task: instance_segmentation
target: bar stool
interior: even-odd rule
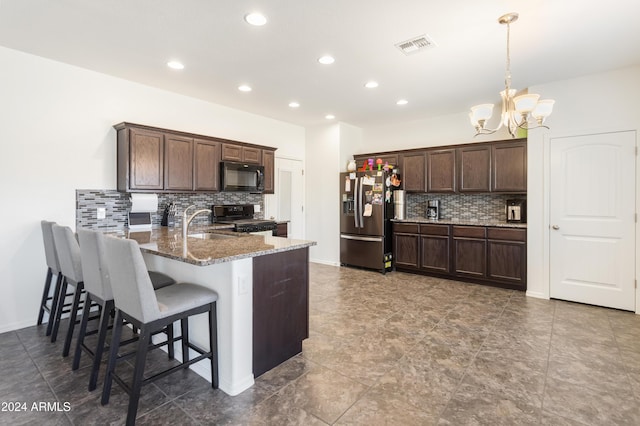
[[[60,267],[53,237],[52,227],[56,222],[42,220],[41,223],[47,268],[47,272],[37,321],[37,325],[41,325],[43,321],[45,311],[48,312],[48,319],[46,332],[46,336],[50,336],[52,332],[53,321],[59,297],[59,291],[63,280],[63,276],[60,271]],[[51,294],[51,286],[54,274],[56,277],[55,286]],[[55,342],[55,335],[51,340]],[[47,304],[51,300],[51,305]]]
[[[137,241],[105,236],[104,240],[107,266],[115,303],[116,313],[110,352],[101,401],[103,405],[108,404],[113,379],[129,394],[129,401],[126,424],[134,425],[142,386],[206,358],[210,359],[212,375],[212,388],[218,388],[216,303],[218,296],[214,291],[194,284],[180,283],[154,291]],[[147,351],[151,338],[151,333],[163,328],[177,320],[181,320],[182,363],[148,378],[143,377]],[[127,358],[117,356],[122,330],[122,319],[126,319],[140,329],[132,382],[130,386],[115,372],[116,363]],[[188,317],[208,311],[210,351],[205,351],[188,341]],[[200,354],[191,360],[189,356],[189,348]]]
[[[105,347],[106,334],[109,327],[109,320],[114,311],[114,301],[105,262],[103,233],[86,229],[78,229],[77,233],[80,249],[81,264],[86,294],[86,298],[79,329],[72,367],[76,371],[79,367],[82,350],[86,351],[93,359],[92,371],[90,376],[89,391],[96,389],[100,365]],[[176,283],[170,276],[152,271],[148,271],[154,289],[159,289]],[[90,306],[93,302],[100,307],[100,319],[97,331],[87,332],[87,325],[90,318]],[[166,328],[168,349],[170,359],[174,358],[173,341],[173,324]],[[85,336],[97,333],[98,337],[95,349],[88,347],[84,342]],[[121,343],[131,343],[137,339]]]
[[[79,321],[77,317],[78,312],[81,307],[81,296],[84,291],[84,287],[80,256],[80,248],[73,232],[69,227],[61,226],[56,224],[52,226],[52,230],[56,249],[62,273],[64,277],[60,293],[62,298],[58,304],[53,329],[53,333],[57,333],[60,321],[63,313],[63,303],[67,288],[70,284],[74,288],[73,299],[69,313],[69,323],[62,354],[64,357],[68,356],[75,326]]]

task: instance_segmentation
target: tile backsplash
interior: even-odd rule
[[[505,221],[506,214],[505,211],[506,200],[511,199],[526,199],[526,195],[498,194],[415,194],[410,193],[406,195],[406,218],[422,218],[426,217],[426,208],[427,200],[440,200],[440,215],[441,219],[452,220]]]
[[[101,190],[76,190],[76,228],[108,229],[123,228],[127,226],[127,215],[131,205],[130,194],[111,190]],[[226,204],[252,204],[261,206],[260,213],[255,213],[255,218],[261,219],[264,211],[263,195],[238,192],[221,192],[219,193],[158,193],[158,211],[152,215],[152,223],[154,227],[159,226],[166,206],[172,202],[177,205],[176,226],[180,226],[182,218],[181,213],[188,206],[195,205],[199,208],[209,208],[213,205]],[[193,223],[207,224],[210,220],[209,216],[204,214],[196,217]],[[97,210],[100,206],[106,210],[106,219],[97,219]]]

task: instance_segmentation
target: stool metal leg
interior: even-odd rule
[[[57,300],[52,331],[51,334],[51,342],[55,342],[57,338],[60,320],[63,312],[67,289],[68,285],[66,277],[63,277],[59,292],[58,293],[58,300]]]
[[[189,362],[189,345],[188,347],[189,339],[188,322],[188,318],[181,318],[181,332],[182,340],[181,338],[182,348],[182,355],[183,363]]]
[[[217,339],[217,315],[216,310],[217,306],[215,302],[211,304],[209,312],[209,336],[211,352],[212,353],[211,357],[212,387],[216,390],[218,387],[219,382],[218,375],[218,362]]]
[[[168,325],[167,324],[166,330],[168,345],[168,357],[170,360],[174,359],[175,354],[174,341],[174,332],[173,323]]]
[[[102,307],[98,335],[98,343],[95,351],[91,375],[89,385],[89,391],[95,390],[97,386],[97,380],[99,375],[99,371],[103,353],[109,324],[110,314],[114,308],[114,300],[108,300]]]
[[[72,366],[72,370],[77,370],[79,367],[82,348],[83,343],[86,332],[88,320],[90,315],[91,299],[90,293],[87,293],[81,319],[79,331]]]
[[[140,331],[140,335],[137,347],[133,379],[129,401],[126,424],[128,425],[134,425],[137,412],[142,385],[144,370],[148,348],[151,341],[151,335],[148,325],[143,324]]]
[[[43,320],[44,313],[46,309],[46,304],[49,299],[49,295],[51,284],[53,278],[53,274],[52,269],[48,266],[43,293],[41,303],[38,316],[37,325],[41,325]],[[49,317],[51,318],[51,314]]]
[[[81,295],[83,288],[83,282],[78,282],[75,287],[74,298],[72,306],[69,314],[69,325],[62,353],[63,357],[67,357],[69,354],[71,342],[77,318],[77,312],[80,302]]]
[[[118,355],[118,351],[120,344],[123,324],[122,323],[122,316],[120,311],[116,309],[115,317],[113,325],[112,336],[106,373],[103,386],[103,390],[101,398],[101,404],[104,405],[108,404],[113,380],[113,376]]]
[[[49,317],[47,325],[46,336],[51,336],[54,323],[57,311],[62,283],[63,281],[63,277],[61,273],[58,273],[57,276],[56,281],[53,292],[52,298],[52,302],[49,313]]]

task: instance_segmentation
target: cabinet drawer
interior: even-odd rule
[[[487,239],[499,240],[520,241],[526,241],[526,229],[516,229],[494,228],[487,228]]]
[[[422,224],[420,226],[420,234],[434,235],[439,236],[446,236],[450,235],[450,229],[449,225]]]
[[[393,226],[393,232],[402,233],[418,234],[418,229],[419,225],[415,223],[394,223]]]
[[[486,232],[486,228],[481,226],[453,226],[453,236],[456,237],[481,238],[485,238]]]

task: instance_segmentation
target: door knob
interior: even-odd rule
[[[552,228],[554,230],[559,230],[559,226],[557,225],[553,225]]]

